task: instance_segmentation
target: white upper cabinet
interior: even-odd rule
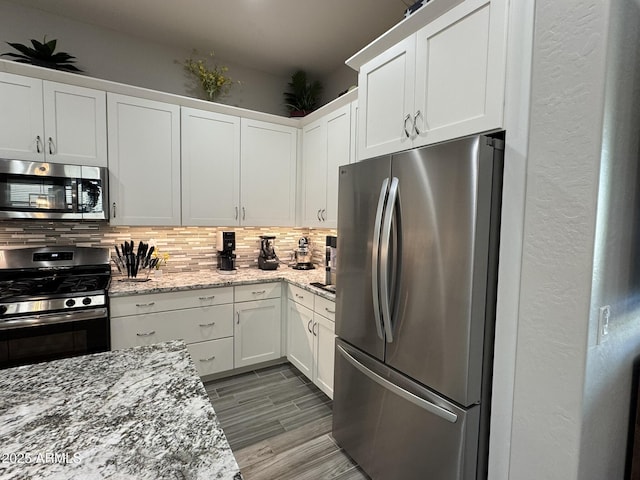
[[[467,0],[443,14],[412,35],[363,65],[359,75],[359,159],[367,158],[503,127],[503,111],[506,61],[507,0]]]
[[[297,128],[243,118],[241,122],[241,147],[240,224],[250,226],[295,226],[295,221],[297,141]]]
[[[182,224],[192,226],[202,225],[207,226],[221,226],[238,225],[240,204],[240,117],[182,107],[181,111],[182,143]]]
[[[76,164],[107,167],[106,103],[106,92],[75,86],[45,81],[44,89],[45,156],[49,162]]]
[[[304,127],[303,132],[303,152],[302,157],[304,204],[302,222],[304,226],[335,228],[337,223],[338,166],[350,163],[352,150],[351,145],[352,128],[351,121],[351,104],[347,104]]]
[[[362,66],[359,75],[359,104],[358,135],[359,139],[358,156],[362,159],[411,148],[409,135],[412,123],[415,73],[415,36],[411,36]]]
[[[180,106],[133,97],[109,93],[108,98],[108,131],[111,215],[110,223],[116,225],[180,225]]]
[[[1,72],[0,78],[0,157],[42,162],[63,163],[107,167],[106,114],[105,92],[82,87],[63,84]]]

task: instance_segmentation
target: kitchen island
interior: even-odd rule
[[[76,479],[242,479],[239,469],[201,381],[183,342],[173,341],[155,345],[71,358],[3,370],[0,382],[0,478]]]

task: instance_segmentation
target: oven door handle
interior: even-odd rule
[[[11,329],[25,327],[48,325],[86,320],[99,319],[108,318],[107,308],[97,308],[95,309],[69,311],[37,315],[31,315],[4,319],[0,319],[0,330]]]

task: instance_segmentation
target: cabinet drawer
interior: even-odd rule
[[[313,310],[314,306],[314,294],[299,287],[294,285],[288,284],[288,297],[295,302],[304,306],[309,309]]]
[[[241,302],[259,300],[274,298],[279,298],[281,295],[281,282],[273,282],[271,283],[254,284],[237,286],[235,288],[235,302]]]
[[[146,345],[171,340],[179,339],[189,343],[204,341],[233,336],[233,304],[229,304],[174,311],[168,311],[130,317],[119,317],[111,319],[111,335],[112,349],[128,348],[133,346]]]
[[[224,338],[220,339],[202,342],[186,345],[191,356],[200,377],[233,369],[233,351],[234,345],[233,338]]]
[[[315,300],[315,304],[314,311],[318,314],[332,321],[335,321],[335,302],[320,296],[316,296]]]
[[[111,318],[126,316],[144,314],[204,306],[217,305],[229,303],[233,303],[233,287],[221,287],[217,288],[199,289],[176,292],[137,295],[122,297],[117,297],[110,299]]]

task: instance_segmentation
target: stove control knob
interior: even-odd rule
[[[92,299],[89,297],[85,297],[82,301],[83,305],[90,305],[92,303]]]
[[[68,299],[65,303],[66,306],[69,307],[73,307],[75,304],[76,303],[74,299]]]

